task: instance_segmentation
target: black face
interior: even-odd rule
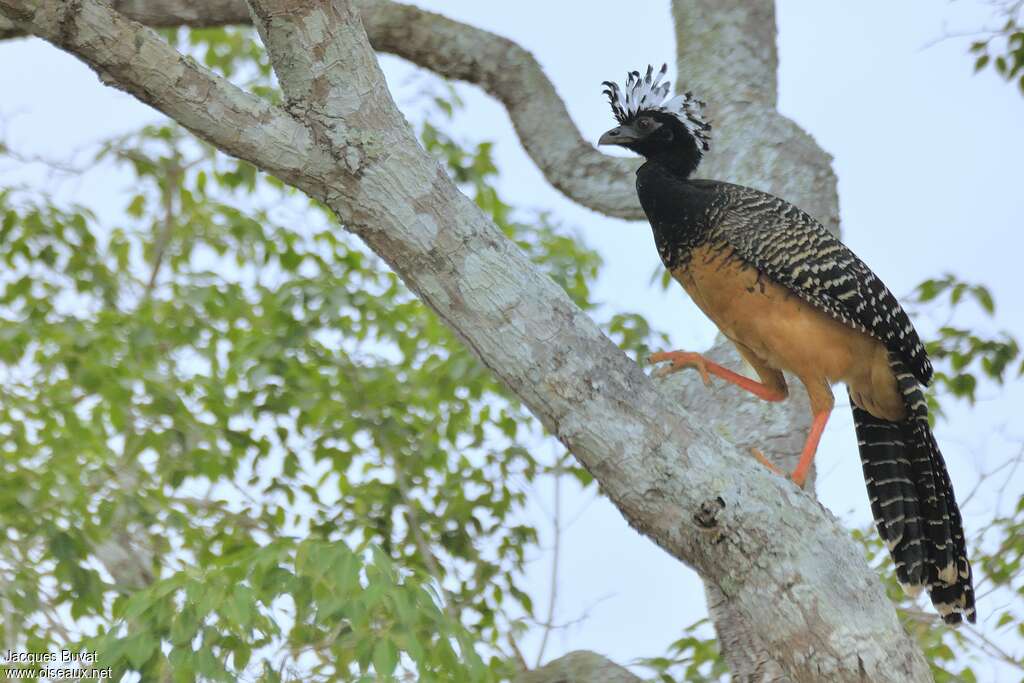
[[[643,114],[631,121],[610,130],[603,134],[599,141],[599,145],[609,144],[623,146],[639,152],[636,146],[645,147],[656,142],[669,143],[674,138],[670,127],[648,114]]]
[[[643,156],[650,160],[654,160],[682,171],[687,175],[695,169],[700,160],[701,154],[693,137],[673,115],[660,112],[642,112],[633,119],[604,133],[599,140],[599,145],[615,145],[622,146]]]

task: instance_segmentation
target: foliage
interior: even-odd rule
[[[975,55],[975,71],[980,71],[988,67],[994,69],[998,75],[1010,82],[1016,82],[1023,95],[1024,93],[1024,25],[1022,25],[1022,12],[1024,12],[1024,4],[1017,0],[1004,0],[1000,3],[996,3],[1005,21],[1000,30],[994,31],[984,39],[973,42],[969,48],[971,53]]]
[[[423,584],[445,585],[444,603],[467,627],[456,634],[465,642],[495,641],[501,612],[528,602],[517,573],[536,532],[514,520],[524,498],[513,478],[533,479],[538,464],[516,434],[527,415],[503,396],[488,374],[378,261],[330,225],[315,225],[315,209],[286,227],[261,208],[241,209],[246,197],[279,192],[247,165],[217,157],[167,125],[107,145],[100,154],[131,165],[136,192],[127,199],[124,228],[103,229],[89,211],[9,192],[0,196],[3,256],[12,275],[3,288],[2,358],[9,378],[1,391],[0,428],[5,432],[2,520],[14,543],[5,550],[18,575],[7,596],[24,618],[20,629],[34,649],[68,643],[69,637],[37,617],[69,611],[79,635],[98,621],[110,662],[148,671],[169,664],[208,675],[225,647],[236,653],[228,678],[244,672],[250,651],[266,645],[276,631],[235,621],[244,613],[215,611],[221,601],[236,610],[241,594],[251,599],[250,617],[286,596],[291,605],[280,629],[280,667],[297,666],[298,653],[311,649],[337,663],[355,661],[353,672],[366,670],[364,644],[332,632],[351,619],[308,584],[325,581],[337,599],[352,594],[350,574],[310,575],[298,545],[272,567],[275,583],[246,575],[243,594],[231,579],[259,549],[297,535],[351,553],[353,570],[375,587],[401,575],[384,599],[435,610]],[[154,659],[143,658],[137,620],[124,624],[118,595],[131,595],[140,585],[125,586],[107,548],[126,536],[141,548],[141,575],[160,578],[160,607],[144,641]],[[170,603],[203,606],[186,628],[167,620]],[[423,674],[450,648],[440,641],[428,657],[403,649]],[[467,562],[475,571],[457,578],[442,568]],[[403,569],[399,574],[371,559],[377,551]],[[168,653],[155,646],[163,639],[175,647]],[[320,664],[302,667],[312,675]]]
[[[685,681],[689,683],[720,683],[727,680],[729,671],[719,651],[717,638],[713,638],[710,620],[704,618],[684,628],[682,637],[670,644],[668,653],[664,656],[640,659],[638,663],[652,671],[656,676],[654,680],[666,683]]]
[[[257,548],[245,548],[225,555],[206,567],[183,570],[127,597],[122,595],[113,603],[111,628],[84,642],[87,647],[101,654],[117,676],[126,671],[139,671],[145,679],[156,679],[171,671],[174,680],[234,680],[247,668],[255,650],[283,637],[296,660],[307,650],[328,655],[296,672],[293,666],[276,666],[268,659],[260,662],[261,679],[271,681],[310,677],[317,679],[336,678],[342,672],[372,670],[379,679],[393,676],[403,654],[414,664],[420,676],[440,677],[458,671],[477,681],[490,677],[464,629],[437,605],[439,600],[425,578],[399,570],[383,552],[374,548],[370,560],[341,543],[317,540],[295,541],[284,537]],[[166,661],[159,651],[162,642],[169,644]],[[281,625],[293,624],[286,633]]]
[[[100,651],[103,665],[153,678],[173,670],[176,680],[229,680],[251,676],[329,680],[400,674],[482,681],[508,677],[515,664],[506,643],[533,624],[533,598],[522,588],[522,569],[539,536],[523,513],[527,490],[552,469],[534,454],[556,451],[529,415],[378,258],[331,221],[333,217],[247,164],[223,157],[173,125],[162,123],[102,144],[86,172],[128,175],[123,213],[103,221],[88,207],[65,204],[41,189],[0,190],[0,365],[5,377],[0,393],[0,521],[7,540],[0,559],[11,577],[2,590],[12,616],[1,625],[3,639],[39,651],[77,645]],[[441,129],[459,105],[449,93],[429,97],[421,141],[483,210],[584,309],[597,311],[589,290],[602,265],[598,256],[549,216],[517,213],[499,198],[490,143],[460,144]],[[246,29],[207,29],[164,33],[207,65],[268,98],[277,95],[265,57]],[[619,313],[605,328],[629,352],[643,355],[653,334],[641,316]],[[576,465],[567,469],[585,486],[590,476]]]
[[[855,537],[863,544],[906,625],[922,646],[937,682],[958,681],[972,683],[985,677],[976,671],[978,663],[997,661],[1024,676],[1024,615],[1018,607],[1024,594],[1024,495],[1007,490],[1024,460],[1024,444],[1020,444],[1019,451],[979,478],[973,489],[958,496],[962,511],[979,502],[978,491],[987,486],[995,516],[969,539],[981,624],[948,628],[899,588],[889,554],[874,530],[855,532]],[[963,307],[972,302],[974,315],[991,319],[996,317],[996,303],[988,289],[948,274],[921,282],[908,302],[911,312],[920,317],[940,315],[944,321],[938,328],[936,336],[925,345],[936,366],[935,379],[928,396],[934,415],[943,416],[942,405],[950,399],[975,403],[979,386],[1000,386],[1024,376],[1024,365],[1018,340],[1007,331],[988,334],[980,330],[984,325],[975,321],[972,329],[954,321],[971,313]],[[1003,498],[1009,493],[1012,498],[1004,505]]]
[[[1021,356],[1019,343],[1009,332],[1003,331],[990,335],[953,323],[952,318],[959,306],[969,300],[973,300],[984,315],[992,317],[995,312],[995,303],[989,290],[984,286],[961,281],[955,276],[948,273],[939,278],[926,280],[919,285],[908,303],[912,310],[921,309],[926,304],[937,306],[945,294],[949,304],[941,308],[948,321],[939,327],[935,338],[926,343],[927,351],[937,367],[929,397],[933,417],[943,414],[940,403],[935,398],[936,394],[946,392],[958,399],[964,399],[973,405],[976,400],[979,377],[1002,385],[1008,379],[1024,376],[1024,359],[1018,360]]]

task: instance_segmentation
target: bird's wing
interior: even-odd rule
[[[747,187],[728,185],[724,190],[728,200],[720,213],[716,233],[734,249],[739,257],[807,302],[845,324],[870,334],[881,341],[904,361],[919,381],[926,385],[930,382],[933,370],[922,342],[907,315],[895,297],[874,273],[851,251],[808,214],[778,197]]]

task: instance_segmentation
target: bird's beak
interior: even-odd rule
[[[628,125],[623,125],[612,129],[604,133],[598,141],[598,145],[627,145],[640,139],[636,130]]]

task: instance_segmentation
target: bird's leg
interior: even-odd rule
[[[813,421],[799,461],[796,468],[790,476],[797,485],[803,488],[806,482],[807,474],[816,454],[818,446],[831,412],[830,410],[816,414]]]
[[[822,435],[831,412],[831,410],[818,412],[814,418],[797,466],[789,476],[801,488],[805,487],[808,471],[813,461]],[[777,474],[785,474],[768,460],[758,448],[750,448],[753,455],[763,464]]]
[[[710,386],[710,374],[713,374],[737,386],[764,400],[771,401],[780,401],[786,398],[785,393],[732,371],[712,361],[697,353],[680,351],[654,353],[649,358],[650,364],[668,361],[672,364],[656,371],[654,376],[660,378],[689,367],[697,369],[700,373],[705,386]]]

